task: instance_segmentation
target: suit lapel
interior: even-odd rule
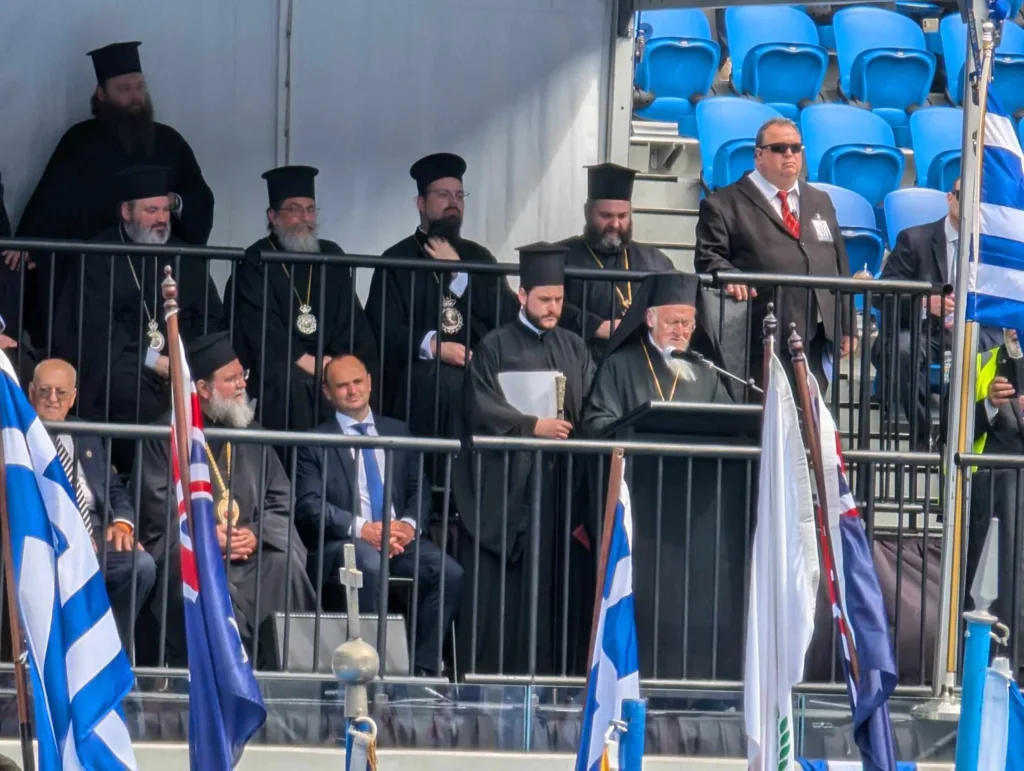
[[[763,193],[752,180],[748,176],[743,177],[739,186],[739,190],[749,199],[788,237],[793,238],[785,226],[780,216],[768,201]],[[801,214],[805,210],[801,203]]]
[[[950,281],[946,251],[947,246],[945,235],[945,218],[938,223],[933,236],[932,250],[936,268],[941,279],[945,283]]]
[[[813,201],[813,193],[809,192],[809,185],[805,183],[798,183],[798,199],[799,209],[798,218],[801,236],[808,232],[807,228],[811,226],[812,220],[820,214]]]
[[[358,488],[358,478],[355,472],[355,465],[352,448],[336,445],[331,448],[335,456],[335,460],[341,467],[348,479],[351,487]],[[330,433],[345,435],[336,418],[331,423]],[[327,472],[330,473],[330,467],[328,466]]]

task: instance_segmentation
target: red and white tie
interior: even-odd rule
[[[788,200],[788,191],[778,191],[778,197],[781,203],[782,217],[783,223],[787,230],[795,239],[799,240],[800,236],[800,224],[789,205]]]

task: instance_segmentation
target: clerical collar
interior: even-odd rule
[[[529,330],[536,334],[538,338],[542,338],[545,334],[545,330],[542,330],[535,326],[528,318],[525,313],[525,309],[521,307],[518,318],[519,322]]]

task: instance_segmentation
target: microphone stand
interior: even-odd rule
[[[695,351],[688,350],[684,351],[678,351],[670,348],[668,352],[671,357],[687,360],[699,365],[701,365],[719,374],[743,385],[759,394],[764,394],[763,389],[757,386],[753,378],[745,380],[730,372],[716,365],[701,354]]]

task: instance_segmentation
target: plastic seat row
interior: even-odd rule
[[[917,21],[901,13],[871,6],[855,6],[842,9],[834,15],[833,26],[842,100],[867,106],[892,127],[897,147],[910,146],[910,118],[916,109],[927,104],[938,61]],[[732,62],[731,89],[735,94],[755,98],[794,120],[804,106],[818,99],[829,63],[828,50],[822,45],[816,24],[802,9],[786,6],[737,6],[724,12],[724,30]],[[648,42],[643,56],[636,67],[635,83],[658,96],[652,105],[638,112],[637,117],[678,122],[682,136],[694,136],[696,129],[695,105],[710,93],[721,59],[721,46],[714,40],[708,19],[700,9],[674,9],[643,12],[639,26]],[[995,63],[995,87],[1011,114],[1024,109],[1024,30],[1012,23],[1005,24]],[[951,105],[961,104],[967,31],[956,14],[942,19],[939,36]]]
[[[873,112],[850,105],[818,103],[801,111],[799,122],[804,142],[807,177],[810,182],[823,182],[853,190],[874,206],[880,206],[886,195],[900,187],[904,170],[904,154],[896,145],[891,126]],[[731,183],[754,167],[755,136],[759,127],[767,120],[784,116],[770,106],[752,100],[736,97],[714,97],[699,102],[695,112],[702,162],[702,180],[710,191]],[[919,186],[945,191],[950,189],[959,171],[963,117],[960,108],[930,107],[914,112],[910,124]]]

